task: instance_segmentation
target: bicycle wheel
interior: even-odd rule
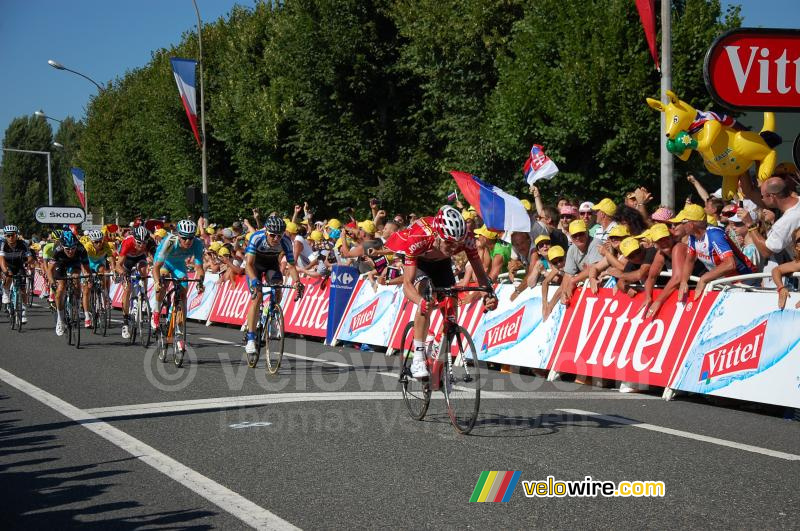
[[[106,337],[110,327],[111,317],[111,302],[106,291],[104,287],[101,287],[100,297],[101,307],[101,316],[102,322],[103,336]]]
[[[64,312],[64,318],[66,322],[64,324],[67,330],[68,345],[73,345],[73,338],[72,315],[72,308],[73,304],[72,297],[69,292],[65,295]]]
[[[263,333],[265,339],[266,351],[266,368],[269,374],[275,374],[278,372],[282,358],[284,349],[284,323],[282,309],[278,304],[274,304],[266,323]]]
[[[142,297],[139,303],[140,309],[137,310],[139,315],[139,321],[137,324],[140,341],[144,348],[148,348],[151,341],[152,330],[151,325],[151,317],[149,303]]]
[[[431,386],[430,381],[418,381],[411,376],[411,364],[413,360],[414,346],[414,324],[412,320],[406,326],[401,337],[403,342],[401,350],[402,362],[399,379],[404,402],[411,418],[415,420],[422,420],[427,412],[430,403],[431,393]]]
[[[248,367],[252,368],[256,367],[259,359],[261,350],[266,343],[265,329],[266,330],[263,316],[259,316],[255,332],[256,336],[255,340],[256,344],[256,351],[252,354],[246,354],[247,358]]]
[[[80,317],[81,298],[77,296],[77,300],[73,301],[72,310],[72,326],[74,329],[74,333],[75,345],[76,349],[80,349],[80,338],[82,325]]]
[[[159,360],[166,363],[168,346],[167,339],[167,334],[169,323],[168,317],[171,317],[168,304],[165,299],[160,306],[159,323],[155,330],[157,336],[159,348]]]
[[[447,404],[448,413],[455,430],[462,434],[468,434],[474,426],[479,411],[481,386],[482,382],[479,362],[473,340],[467,330],[457,325],[452,325],[451,330],[443,342],[440,356],[443,363],[443,388]]]
[[[99,325],[100,309],[101,303],[99,299],[100,293],[94,285],[91,290],[90,305],[90,314],[92,318],[92,332],[95,336],[99,331],[98,327]]]
[[[179,368],[182,366],[186,349],[185,315],[182,304],[180,302],[175,306],[174,315],[174,323],[172,347],[173,349],[173,359],[175,366]]]
[[[22,327],[22,312],[23,308],[22,301],[22,294],[18,288],[15,292],[13,302],[15,306],[15,310],[17,325],[17,331],[21,333]]]

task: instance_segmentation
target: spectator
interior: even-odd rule
[[[659,223],[666,224],[674,215],[673,211],[669,208],[665,206],[659,206],[655,211],[650,217],[651,221],[654,223]]]
[[[647,229],[648,225],[647,223],[638,210],[637,210],[624,205],[617,209],[615,219],[617,223],[626,226],[631,235],[639,235]]]
[[[595,237],[597,231],[601,226],[595,222],[595,217],[593,209],[594,203],[589,201],[585,201],[580,204],[578,211],[580,219],[584,221],[589,229],[589,234],[591,237]]]
[[[578,283],[588,278],[590,266],[600,261],[602,257],[600,253],[601,241],[597,238],[591,238],[588,234],[588,228],[583,220],[574,220],[568,228],[574,245],[569,248],[565,257],[564,273],[562,285],[561,299],[564,304],[568,304],[574,290]]]
[[[776,267],[772,271],[772,278],[777,289],[778,297],[778,306],[782,311],[785,307],[786,301],[788,297],[788,289],[783,282],[783,276],[798,272],[800,272],[800,229],[795,229],[792,234],[793,244],[795,248],[794,258],[792,261],[786,262]],[[800,309],[800,302],[798,302],[795,307]]]
[[[537,259],[533,261],[528,268],[526,276],[516,287],[510,298],[512,302],[528,287],[533,287],[537,284],[539,276],[543,273],[547,273],[551,268],[548,258],[548,253],[551,246],[551,241],[548,235],[542,235],[537,237],[534,243],[535,245]]]
[[[219,271],[222,281],[228,281],[232,283],[236,281],[236,277],[244,273],[244,269],[240,260],[232,256],[228,248],[223,246],[218,250],[219,267]]]
[[[614,220],[617,210],[616,204],[609,198],[605,198],[591,208],[596,212],[597,223],[601,226],[596,230],[594,238],[598,239],[601,243],[606,241],[609,231],[617,224]],[[570,261],[568,257],[566,261]]]
[[[557,225],[560,217],[559,211],[554,207],[548,205],[542,207],[541,212],[537,220],[532,224],[532,228],[530,232],[530,241],[534,241],[539,235],[548,235],[554,245],[558,245],[565,249],[569,248],[569,241],[566,235],[558,229]]]
[[[606,274],[617,279],[616,289],[622,292],[626,292],[630,297],[634,297],[638,291],[629,288],[629,285],[635,283],[644,283],[648,276],[649,270],[657,252],[655,247],[646,248],[641,246],[637,238],[629,237],[621,241],[619,248],[621,252],[627,260],[623,268],[611,267],[606,270]]]
[[[707,283],[712,280],[726,276],[753,273],[752,265],[736,246],[732,247],[723,229],[708,224],[705,210],[698,205],[691,204],[686,206],[676,217],[669,220],[674,223],[685,223],[687,232],[689,236],[686,266],[683,271],[679,292],[679,299],[683,299],[688,292],[688,280],[695,263],[699,259],[707,270],[700,278],[695,289],[695,300],[701,296]]]
[[[729,226],[731,227],[734,241],[753,265],[756,271],[761,271],[764,266],[765,260],[761,255],[753,240],[753,238],[747,226],[737,212],[728,218]],[[723,209],[723,218],[726,212]]]
[[[625,206],[638,211],[644,220],[649,220],[649,214],[647,210],[647,205],[652,201],[653,197],[651,193],[644,187],[639,187],[625,195]]]
[[[559,213],[560,214],[558,228],[567,239],[569,247],[573,243],[569,237],[569,224],[578,218],[578,210],[573,206],[567,205],[560,208]]]
[[[385,243],[391,235],[400,230],[400,225],[394,220],[388,220],[384,225],[380,235],[381,239]]]
[[[563,248],[557,245],[549,247],[547,255],[547,259],[551,267],[542,282],[542,318],[545,322],[561,297],[561,293],[566,275],[564,271],[565,263],[565,252]],[[551,298],[548,297],[549,293],[549,287],[551,283],[555,284],[559,286]]]
[[[767,208],[778,208],[782,213],[781,217],[774,223],[765,240],[756,230],[751,231],[752,242],[762,256],[769,257],[778,264],[788,262],[796,257],[794,244],[792,236],[800,226],[800,199],[792,195],[791,190],[784,179],[777,177],[771,177],[763,182],[760,189],[763,202]],[[758,225],[750,217],[749,212],[745,211],[742,220],[748,227],[757,229]]]
[[[609,231],[607,241],[600,246],[599,251],[602,257],[597,263],[591,265],[588,272],[588,278],[592,293],[598,293],[600,273],[611,267],[615,267],[620,270],[624,268],[624,264],[618,258],[620,252],[619,248],[622,241],[626,238],[631,236],[628,230],[624,225],[617,225]]]

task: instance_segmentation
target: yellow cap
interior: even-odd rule
[[[245,237],[245,241],[249,243],[249,242],[251,238],[254,233],[255,232],[251,232],[253,231],[246,233]]]
[[[472,210],[465,209],[463,210],[462,211],[462,217],[463,217],[465,221],[469,221],[471,219],[475,218],[476,216],[475,212]]]
[[[636,238],[631,237],[626,237],[620,244],[620,250],[626,257],[630,256],[634,252],[641,248],[639,242]]]
[[[702,206],[694,204],[686,205],[674,218],[669,219],[670,222],[677,223],[685,220],[692,221],[701,221],[706,219],[706,214]]]
[[[554,260],[560,257],[564,257],[565,253],[564,249],[559,245],[554,245],[549,248],[547,255],[548,261],[552,262]]]
[[[539,235],[535,240],[535,246],[538,246],[540,243],[545,242],[550,242],[551,240],[549,236],[547,235]]]
[[[226,247],[221,247],[218,252],[219,256],[226,256],[230,255],[230,250]]]
[[[206,231],[207,234],[212,235],[216,233],[215,229],[211,228],[207,228]]]
[[[485,224],[479,228],[474,230],[475,235],[482,235],[488,239],[493,240],[498,237],[498,233],[495,232],[487,228]]]
[[[30,249],[35,251],[39,251],[41,247],[40,246],[38,243],[33,243],[32,245],[31,243]]]
[[[321,242],[323,239],[323,235],[321,231],[317,230],[313,230],[310,234],[309,239],[316,242]]]
[[[609,232],[607,237],[622,237],[622,238],[626,237],[631,236],[630,232],[626,226],[621,224],[616,224]]]
[[[601,211],[610,216],[614,216],[616,212],[617,208],[616,204],[609,198],[605,198],[591,208],[595,211]]]
[[[532,208],[532,206],[529,200],[525,199],[522,199],[521,202],[524,207],[527,211],[530,211]]]
[[[586,224],[582,219],[572,221],[569,225],[569,231],[570,235],[578,234],[579,233],[588,231]]]
[[[290,221],[290,222],[286,223],[286,231],[290,233],[291,234],[296,234],[298,230],[298,225]]]
[[[371,220],[365,220],[358,223],[358,227],[365,231],[365,232],[369,234],[373,234],[376,232],[376,228],[375,223]]]
[[[160,228],[156,230],[154,234],[157,236],[162,238],[166,236],[167,235],[167,231],[165,229],[161,228]]]
[[[340,229],[342,225],[340,221],[335,218],[333,218],[328,221],[327,226],[328,227],[332,229]]]
[[[214,252],[215,252],[219,251],[222,246],[222,242],[213,242],[209,245],[208,249]]]
[[[652,225],[647,231],[636,237],[640,239],[642,238],[646,238],[654,242],[671,235],[667,226],[662,223]]]

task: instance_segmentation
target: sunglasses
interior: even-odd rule
[[[583,217],[591,217],[592,213],[593,212],[589,211],[587,212],[580,212],[580,216]]]
[[[541,242],[535,246],[539,247],[549,246],[552,244],[548,241],[543,241],[545,242]]]
[[[269,238],[279,238],[280,236],[280,234],[276,234],[267,232],[266,235]]]
[[[10,234],[6,234],[5,237],[7,239],[14,237],[18,236],[17,235],[16,233],[8,233]]]
[[[734,227],[740,228],[745,226],[744,222],[733,222]]]
[[[194,238],[193,236],[189,237],[185,237],[181,236],[178,238],[182,241],[186,242],[190,242],[194,240]]]
[[[722,213],[721,211],[721,216],[729,217],[733,217],[731,216],[735,215],[735,211],[723,211]]]
[[[561,257],[560,257],[550,261],[553,266],[559,267],[565,263],[565,258]]]
[[[561,214],[560,219],[564,220],[565,219],[570,220],[575,219],[575,217],[571,215],[562,215]]]

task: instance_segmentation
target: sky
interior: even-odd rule
[[[182,34],[196,28],[196,16],[191,0],[136,0],[127,2],[116,0],[0,0],[0,136],[14,118],[41,110],[53,118],[62,119],[68,116],[83,119],[89,99],[98,91],[92,83],[72,73],[54,69],[47,64],[48,59],[53,59],[72,69],[82,73],[103,85],[110,80],[124,76],[126,71],[146,65],[150,61],[152,51],[180,42]],[[745,27],[800,27],[800,0],[742,0],[732,2],[723,0],[723,5],[741,4]],[[235,3],[251,7],[255,0],[196,0],[203,21],[211,21],[228,14]],[[55,132],[58,123],[51,122]]]

